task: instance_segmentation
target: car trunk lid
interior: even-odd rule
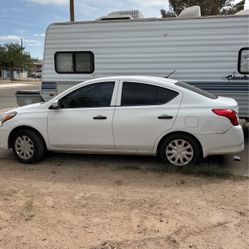
[[[214,100],[216,101],[216,105],[218,108],[222,108],[231,109],[235,111],[237,114],[239,109],[238,104],[236,100],[232,98],[219,96],[218,99]]]

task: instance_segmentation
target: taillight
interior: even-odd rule
[[[220,116],[223,116],[229,119],[231,123],[235,126],[239,125],[239,120],[237,114],[234,110],[230,109],[213,109],[212,111],[216,114]]]

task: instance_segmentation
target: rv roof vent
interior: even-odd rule
[[[143,14],[138,10],[127,10],[125,11],[116,11],[111,13],[107,16],[104,16],[97,19],[98,20],[115,20],[132,19],[138,19],[143,18]]]
[[[249,9],[245,9],[247,10],[242,10],[234,14],[237,15],[249,15]]]
[[[116,11],[109,14],[108,16],[130,16],[134,19],[137,19],[144,18],[144,17],[141,11],[137,10],[125,10],[123,11]]]
[[[122,15],[124,16],[113,15],[111,16],[107,15],[109,16],[104,16],[97,19],[95,20],[99,21],[114,20],[126,20],[133,19],[133,17],[128,15],[126,16]]]
[[[189,7],[182,10],[179,16],[180,17],[200,17],[201,15],[201,11],[200,6],[191,6],[193,7]]]

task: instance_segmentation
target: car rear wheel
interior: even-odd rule
[[[200,160],[201,154],[201,150],[199,144],[192,137],[185,134],[174,134],[165,138],[162,142],[160,148],[160,156],[163,162],[176,166],[184,166],[188,165],[195,164]]]
[[[33,131],[26,129],[25,129],[18,131],[15,135],[13,141],[13,146],[12,144],[13,151],[16,157],[20,162],[27,163],[35,163],[39,161],[43,157],[45,150],[45,146],[43,141],[39,134]]]

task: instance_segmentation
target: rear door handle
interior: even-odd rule
[[[165,115],[158,116],[158,119],[173,119],[173,116],[168,115],[164,114]]]
[[[92,118],[95,120],[104,120],[108,118],[106,116],[98,115]]]

